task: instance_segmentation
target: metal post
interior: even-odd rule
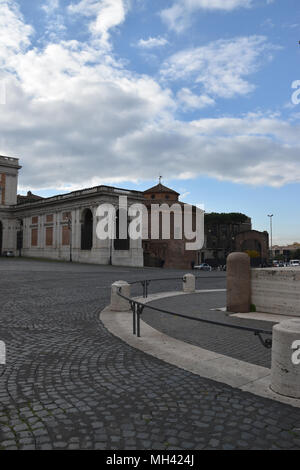
[[[133,303],[131,307],[132,307],[133,317],[133,335],[136,335],[136,304]]]
[[[273,250],[272,252],[273,244],[273,226],[272,224],[273,214],[271,214],[267,216],[270,218],[270,238],[271,246],[270,244],[271,259],[273,262]]]
[[[138,307],[137,312],[137,337],[140,338],[140,310]]]

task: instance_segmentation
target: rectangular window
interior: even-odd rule
[[[0,204],[5,204],[5,190],[6,180],[6,176],[7,175],[4,174],[0,175]]]
[[[33,218],[32,216],[32,224],[38,224],[38,216],[34,216]]]
[[[63,220],[67,220],[71,219],[71,212],[64,212],[63,215]]]
[[[46,230],[46,246],[52,246],[53,244],[53,228],[51,227],[47,227]]]
[[[62,244],[63,246],[67,246],[70,245],[70,231],[68,226],[62,226]]]
[[[51,215],[47,215],[46,218],[46,222],[49,223],[53,222],[53,214],[49,214]]]
[[[38,245],[38,230],[39,229],[35,228],[31,230],[31,246],[33,246],[33,247]]]

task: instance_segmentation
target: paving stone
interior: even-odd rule
[[[1,426],[0,449],[84,449],[115,450],[156,449],[160,450],[209,449],[300,449],[300,432],[293,431],[300,426],[300,410],[232,388],[190,373],[134,349],[109,333],[99,319],[99,311],[110,302],[110,286],[115,280],[124,278],[131,281],[148,277],[183,277],[184,271],[123,268],[13,259],[0,259],[0,337],[6,342],[8,358],[6,366],[0,370],[0,420]],[[227,354],[233,354],[243,360],[247,347],[251,354],[247,360],[257,362],[260,344],[251,334],[243,347],[243,339],[234,334],[230,338],[217,334],[215,330],[205,330],[205,344],[214,350],[222,344]],[[205,272],[201,281],[201,288],[224,288],[225,275],[219,280],[211,278]],[[178,289],[178,283],[169,280],[161,283],[152,283],[150,288],[158,292]],[[215,302],[219,306],[220,296],[201,296],[204,305],[197,303],[198,312],[205,314],[209,303]],[[264,350],[260,361],[266,363],[269,359]],[[133,286],[133,293],[138,294],[139,286]],[[178,321],[177,329],[182,329]]]

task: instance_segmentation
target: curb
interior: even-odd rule
[[[205,378],[213,380],[256,395],[300,408],[300,399],[294,399],[278,395],[270,389],[271,370],[266,368],[235,359],[228,356],[222,355],[176,339],[158,331],[141,320],[142,337],[138,338],[132,334],[132,312],[115,312],[106,307],[100,314],[100,319],[109,332],[118,337],[123,341],[135,348],[168,363]],[[177,295],[191,295],[183,292],[167,292],[151,295],[146,299],[140,297],[133,299],[145,304],[152,301]],[[213,290],[204,290],[193,293],[221,292],[225,289],[215,289]]]

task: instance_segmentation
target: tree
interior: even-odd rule
[[[294,251],[291,253],[291,259],[300,259],[300,249],[298,249]]]

